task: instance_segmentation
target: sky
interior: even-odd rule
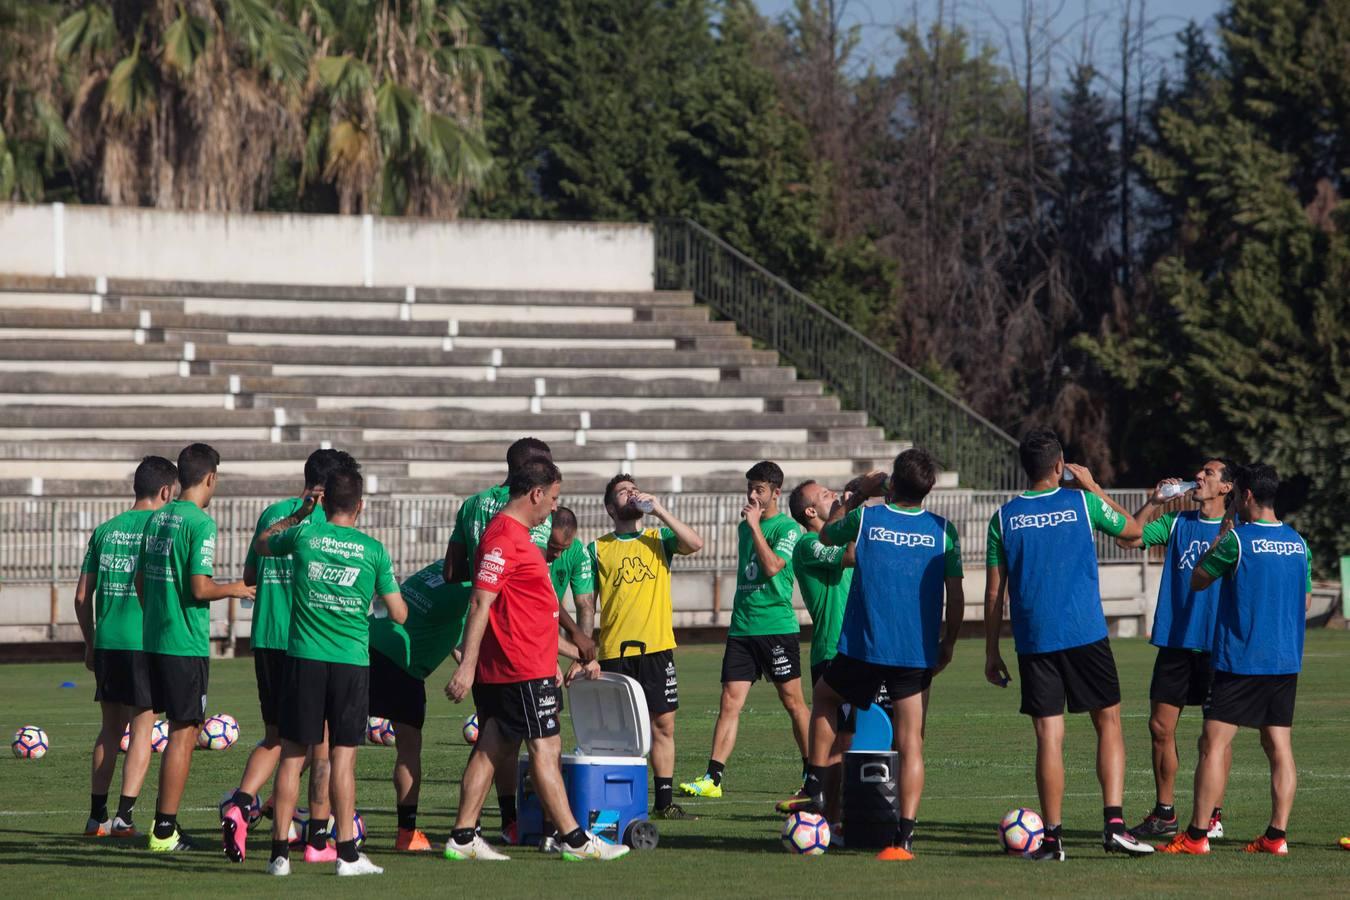
[[[1045,31],[1060,37],[1051,64],[1052,79],[1061,79],[1086,45],[1095,67],[1109,77],[1120,69],[1118,61],[1121,11],[1125,0],[1030,0]],[[894,38],[894,25],[911,21],[916,15],[924,24],[934,20],[940,0],[838,0],[843,12],[843,24],[860,26],[859,65],[873,64],[880,71],[890,71],[895,59],[899,42]],[[1226,5],[1220,0],[1145,0],[1145,18],[1150,22],[1148,50],[1160,65],[1170,62],[1175,46],[1172,36],[1193,19],[1213,33],[1215,15]],[[969,32],[993,44],[1008,59],[1007,30],[1019,25],[1024,0],[942,0],[948,21],[953,17]],[[794,7],[792,0],[754,0],[762,13],[775,18]]]

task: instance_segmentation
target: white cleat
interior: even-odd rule
[[[291,868],[289,858],[285,857],[278,857],[270,861],[267,870],[268,875],[283,877],[291,875]]]
[[[1224,837],[1224,827],[1221,819],[1212,818],[1208,829],[1207,836],[1210,839],[1220,839]]]
[[[365,854],[358,854],[357,860],[350,862],[339,859],[336,864],[336,876],[344,876],[380,875],[384,872],[383,868],[374,864]]]
[[[459,843],[454,840],[453,836],[447,841],[443,855],[446,859],[459,860],[502,861],[507,860],[511,857],[497,851],[485,840],[476,833],[468,843]]]
[[[564,841],[559,842],[562,858],[568,861],[584,861],[588,860],[607,861],[617,859],[629,853],[631,848],[623,844],[611,844],[586,831],[588,841],[579,848],[572,848]]]
[[[1146,856],[1155,852],[1153,845],[1140,841],[1127,831],[1121,832],[1108,832],[1103,835],[1103,845],[1106,852],[1120,852],[1132,856]]]

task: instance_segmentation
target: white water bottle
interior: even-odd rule
[[[1183,481],[1176,483],[1163,485],[1159,488],[1158,493],[1159,497],[1163,499],[1171,499],[1182,495],[1196,488],[1198,483],[1194,481]]]
[[[388,608],[383,598],[378,596],[373,598],[372,607],[372,617],[379,619],[387,618],[389,614]]]

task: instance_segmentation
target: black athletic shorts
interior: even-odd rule
[[[537,739],[559,735],[563,708],[562,695],[553,676],[528,681],[492,684],[476,682],[473,687],[473,696],[481,730],[489,720],[495,720],[503,736],[508,740]]]
[[[253,648],[255,674],[262,719],[265,725],[279,726],[280,708],[284,687],[284,679],[286,651],[277,649],[263,648]]]
[[[146,652],[153,710],[172,722],[200,723],[204,721],[209,677],[209,657],[181,656]]]
[[[1150,689],[1150,700],[1181,708],[1203,704],[1208,695],[1213,674],[1211,653],[1195,650],[1160,647],[1155,662]]]
[[[149,709],[153,704],[148,661],[144,652],[139,650],[96,649],[94,651],[94,671],[96,682],[95,701],[121,704],[138,709]]]
[[[598,661],[602,671],[626,675],[636,680],[642,687],[650,715],[654,716],[677,710],[679,705],[677,673],[672,649],[648,654],[638,654]]]
[[[857,707],[850,703],[842,704],[836,717],[836,730],[841,733],[852,734],[856,733]],[[832,659],[811,666],[810,674],[813,690],[815,685],[819,683],[831,664]]]
[[[755,682],[762,676],[775,683],[784,683],[801,677],[799,634],[728,637],[722,662],[721,679],[722,684],[736,681]]]
[[[1121,703],[1118,676],[1108,637],[1097,642],[1048,653],[1019,655],[1018,662],[1022,696],[1021,712],[1032,717],[1047,717],[1063,714],[1066,701],[1069,713],[1079,713],[1108,707]]]
[[[1204,718],[1245,727],[1291,727],[1293,723],[1298,674],[1272,675],[1242,675],[1220,671],[1215,671],[1210,693],[1203,706]]]
[[[365,742],[369,693],[369,670],[367,666],[311,660],[287,656],[285,664],[278,730],[281,738],[306,746],[317,745],[323,743],[325,723],[328,728],[329,746],[357,747]]]
[[[851,704],[860,708],[869,708],[876,700],[879,692],[883,687],[892,701],[899,700],[921,693],[931,685],[933,669],[882,665],[859,660],[839,653],[831,661],[823,676],[824,683]]]
[[[389,719],[393,722],[419,729],[424,727],[427,706],[425,682],[407,673],[382,653],[371,648],[369,655],[370,659],[369,676],[369,716]]]

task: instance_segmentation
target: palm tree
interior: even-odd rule
[[[45,199],[46,180],[65,165],[70,139],[61,115],[59,70],[48,50],[49,35],[59,13],[56,4],[31,0],[0,0],[0,199],[10,198],[34,202]]]

